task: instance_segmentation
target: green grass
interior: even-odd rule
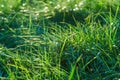
[[[1,0],[0,3],[1,7],[0,8],[0,79],[3,80],[61,80],[120,80],[120,35],[119,37],[120,31],[120,9],[119,0],[100,0],[102,1],[96,0],[91,1],[89,0],[68,0],[64,1],[60,0],[50,0],[52,1],[46,0],[47,1],[41,0],[21,0],[15,1],[11,0],[7,4],[6,0]],[[8,8],[11,1],[12,3],[13,8]]]

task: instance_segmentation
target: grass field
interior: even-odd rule
[[[0,0],[0,80],[120,80],[120,4],[120,0]]]

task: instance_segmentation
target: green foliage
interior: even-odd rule
[[[97,80],[118,80],[120,75],[120,50],[119,52],[120,46],[120,20],[119,16],[120,10],[119,0],[65,0],[67,1],[61,0],[5,0],[0,0],[0,58],[0,79],[19,80],[42,80],[46,79],[51,80],[92,80],[90,79]]]
[[[8,13],[12,11],[12,10],[16,8],[16,10],[19,6],[21,2],[21,0],[0,0],[0,6],[1,4],[0,8],[0,12],[4,14],[4,13]]]

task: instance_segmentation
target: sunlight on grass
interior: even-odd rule
[[[92,80],[90,79],[97,80],[119,80],[120,76],[120,35],[119,37],[120,31],[120,6],[119,4],[120,0],[65,0],[67,1],[61,0],[5,0],[0,0],[0,80],[14,80],[18,79],[23,80]]]

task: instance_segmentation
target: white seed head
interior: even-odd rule
[[[72,10],[74,11],[78,11],[80,9],[77,7]]]
[[[46,6],[45,8],[44,6],[43,12],[47,13],[49,10],[50,9]]]
[[[21,4],[24,6],[27,4],[25,3]]]
[[[59,9],[60,7],[59,3],[56,7],[55,5],[55,9]]]
[[[70,2],[70,0],[67,0],[67,2]]]
[[[63,5],[62,10],[66,9],[66,6],[64,6]]]

